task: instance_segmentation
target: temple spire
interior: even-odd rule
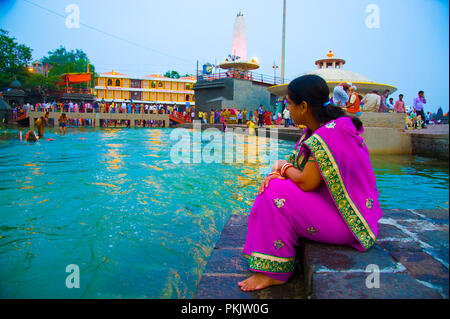
[[[235,57],[240,57],[239,60],[245,61],[247,57],[247,50],[246,31],[246,27],[244,17],[241,10],[240,11],[236,18],[234,25],[232,45],[232,55],[237,56]]]

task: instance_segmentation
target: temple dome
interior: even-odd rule
[[[350,71],[341,69],[333,68],[329,68],[325,69],[318,69],[306,74],[314,74],[320,76],[328,82],[362,82],[371,83],[369,82],[375,83],[375,82],[364,76],[360,74]]]
[[[305,74],[312,75],[316,75],[321,77],[326,81],[331,92],[333,91],[335,86],[344,82],[356,85],[358,94],[364,95],[373,91],[376,90],[381,93],[388,89],[390,95],[398,89],[391,85],[376,82],[358,73],[342,69],[345,62],[345,60],[333,57],[335,56],[330,50],[326,58],[315,61],[315,65],[319,68]],[[269,92],[279,96],[287,95],[287,84],[283,84],[268,88]]]
[[[10,83],[9,87],[13,89],[21,89],[22,86],[20,82],[16,79],[14,80]]]

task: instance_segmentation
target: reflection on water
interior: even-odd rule
[[[192,296],[215,243],[226,221],[231,214],[249,214],[261,177],[261,169],[269,163],[207,163],[199,164],[187,163],[173,164],[169,156],[171,147],[177,142],[169,140],[171,129],[71,129],[64,138],[49,130],[45,138],[55,138],[53,142],[24,143],[17,140],[18,132],[10,129],[0,141],[0,298],[188,298]],[[371,156],[377,178],[382,206],[392,208],[423,208],[448,207],[448,163],[419,157],[391,156]],[[81,272],[81,289],[67,289],[65,267],[70,264],[78,264]],[[282,141],[278,144],[280,159],[289,154],[296,143]],[[245,158],[257,153],[245,140],[239,142],[238,148],[243,146]],[[204,148],[208,142],[202,142],[199,146]]]
[[[429,209],[442,208],[448,208],[449,182],[449,163],[445,161],[435,159],[416,156],[373,155],[371,160],[377,180],[377,185],[380,192],[380,201],[383,208],[425,208]]]

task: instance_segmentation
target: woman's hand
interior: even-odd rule
[[[259,186],[259,190],[258,195],[260,195],[264,192],[266,187],[268,187],[270,181],[277,178],[285,180],[287,178],[285,178],[278,174],[269,174],[265,179],[263,183]]]
[[[287,163],[287,161],[285,160],[277,160],[272,167],[272,172],[276,172],[276,171],[280,172],[283,165]]]

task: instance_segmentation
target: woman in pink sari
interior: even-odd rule
[[[281,125],[281,114],[279,111],[277,115],[277,121],[276,119],[277,125]]]
[[[364,131],[361,121],[357,118],[347,116],[341,108],[329,103],[329,89],[326,83],[321,77],[314,75],[305,75],[292,81],[287,88],[288,106],[293,122],[307,126],[288,161],[279,160],[275,163],[270,174],[261,185],[250,214],[244,254],[248,258],[249,270],[256,273],[238,284],[243,291],[252,291],[285,283],[293,273],[295,262],[296,247],[300,238],[304,238],[318,242],[351,246],[361,251],[366,251],[375,243],[378,232],[378,220],[383,216],[378,200],[376,181],[369,158],[369,152],[361,136]]]

